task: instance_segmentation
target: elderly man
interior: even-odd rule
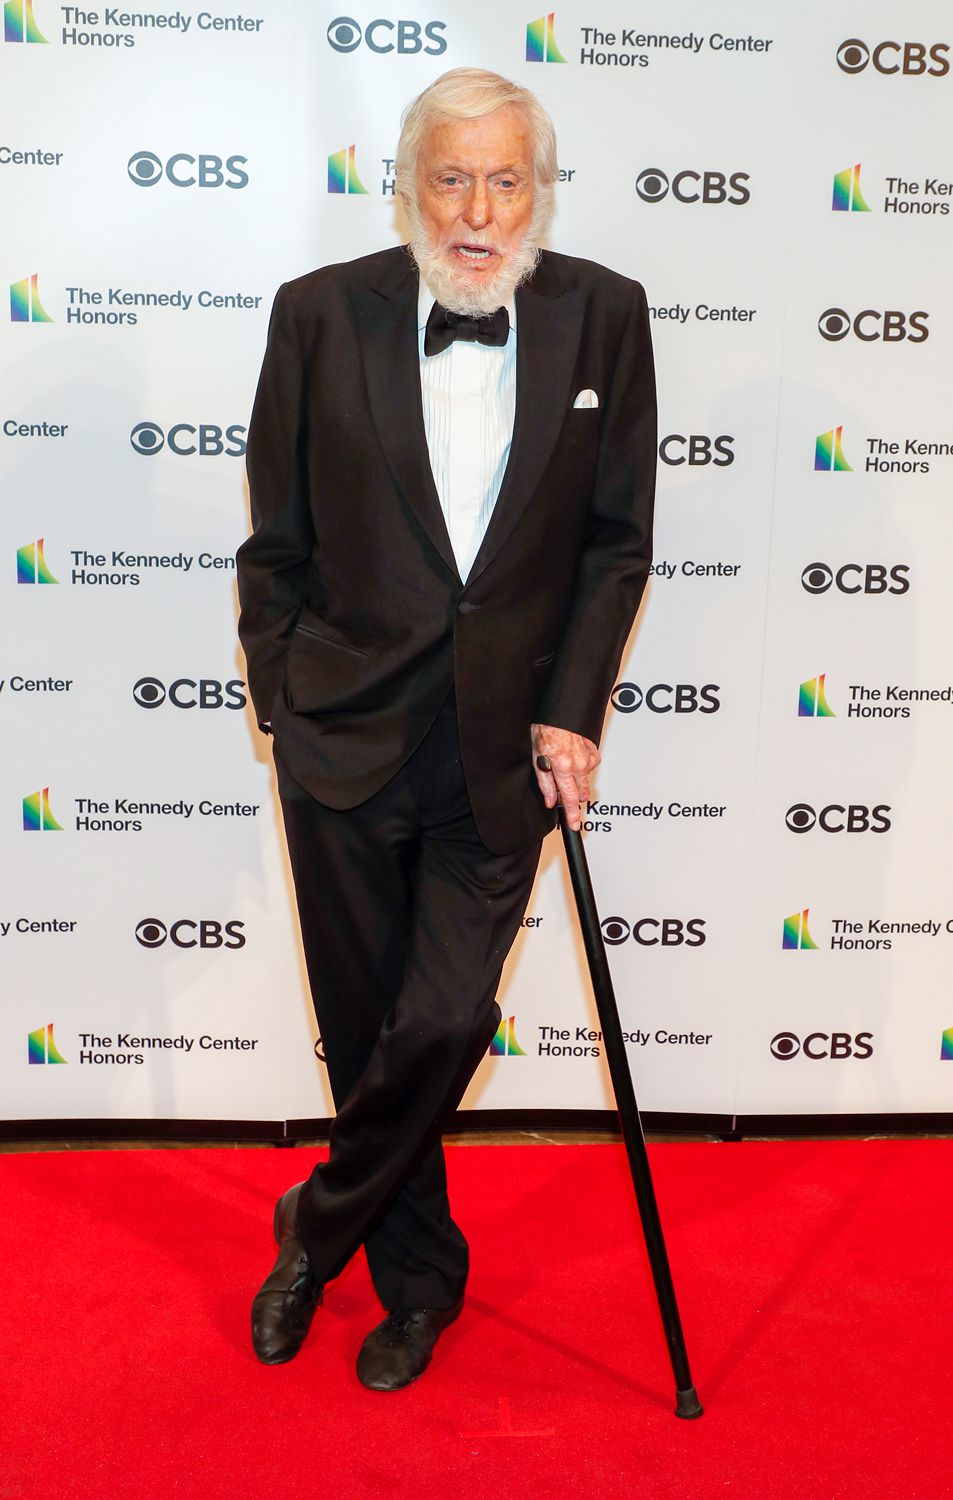
[[[282,1363],[297,1354],[327,1284],[362,1244],[387,1318],[364,1339],[356,1370],[366,1387],[394,1391],[425,1370],[440,1332],[460,1313],[468,1271],[468,1243],[450,1215],[440,1134],[501,1021],[495,997],[504,960],[519,928],[558,798],[578,828],[609,693],[649,570],[656,448],[653,364],[642,286],[601,266],[538,249],[552,217],[557,148],[551,121],[533,94],[492,73],[459,68],[440,77],[406,111],[397,152],[397,190],[410,227],[410,244],[318,270],[279,289],[247,443],[253,533],[239,551],[240,630],[257,718],[274,736],[275,762],[311,989],[335,1103],[329,1159],[280,1198],[273,1218],[279,1257],[252,1304],[252,1345],[263,1362]]]

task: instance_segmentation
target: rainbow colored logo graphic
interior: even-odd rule
[[[835,717],[836,715],[827,702],[825,691],[826,673],[801,683],[799,688],[798,703],[798,717],[818,718]]]
[[[37,286],[38,273],[10,285],[10,319],[14,322],[37,323],[50,323],[55,321],[45,310],[40,299]]]
[[[355,145],[352,145],[328,156],[328,170],[327,189],[328,193],[343,194],[367,194],[368,190],[363,185],[357,171],[355,159]]]
[[[33,14],[33,0],[6,0],[4,7],[4,39],[7,42],[47,44],[47,39],[40,31]]]
[[[31,1065],[64,1064],[68,1061],[61,1054],[56,1045],[53,1034],[53,1022],[28,1033],[28,1060]]]
[[[942,1034],[941,1041],[940,1060],[953,1060],[953,1027],[944,1030]]]
[[[47,787],[22,799],[23,831],[64,831],[52,813],[49,796],[49,788]]]
[[[57,584],[58,580],[52,574],[44,555],[44,539],[41,538],[17,550],[17,584]]]
[[[785,918],[783,924],[782,949],[794,951],[803,950],[816,950],[818,945],[813,941],[808,927],[809,907],[804,910]]]
[[[871,212],[870,206],[866,202],[861,191],[860,180],[861,163],[834,175],[833,184],[832,210],[840,212]]]
[[[554,23],[555,11],[527,24],[525,58],[527,62],[558,63],[566,63],[567,59],[561,53],[556,43],[554,31]]]
[[[526,1056],[524,1050],[519,1046],[515,1032],[515,1016],[502,1019],[499,1027],[489,1046],[489,1054],[493,1056]]]
[[[837,472],[852,472],[852,466],[848,463],[844,454],[842,445],[843,424],[816,437],[814,471]]]

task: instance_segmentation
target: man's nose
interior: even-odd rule
[[[476,230],[484,228],[492,221],[492,206],[486,183],[483,179],[477,178],[471,189],[466,202],[463,215],[465,221],[470,228]]]

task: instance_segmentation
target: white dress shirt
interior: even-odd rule
[[[423,415],[432,471],[461,579],[466,580],[482,541],[497,500],[512,441],[516,394],[516,319],[514,298],[506,306],[511,324],[506,344],[499,348],[459,339],[434,357],[423,353],[426,322],[436,299],[421,276],[418,301],[418,342]]]

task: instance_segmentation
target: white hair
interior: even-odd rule
[[[472,119],[486,116],[507,105],[515,105],[526,111],[533,142],[533,165],[537,202],[542,199],[546,206],[548,223],[554,208],[554,185],[558,175],[556,136],[550,116],[534,93],[489,70],[461,67],[445,72],[423,91],[404,111],[396,154],[396,191],[405,206],[416,199],[417,160],[422,141],[433,123],[442,118]]]

